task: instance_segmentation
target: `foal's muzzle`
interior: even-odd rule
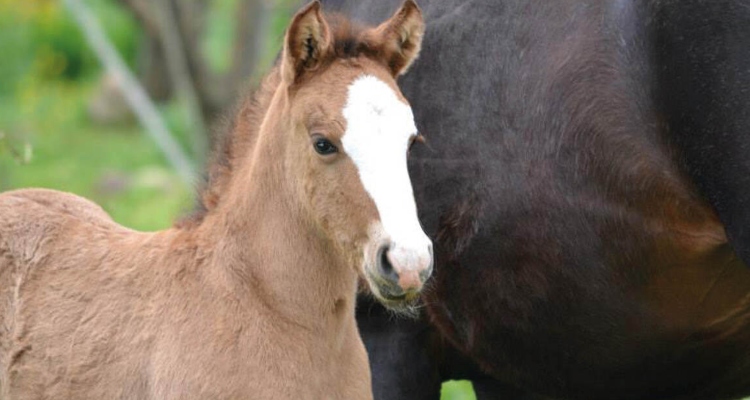
[[[402,247],[395,243],[388,243],[379,249],[377,260],[377,276],[378,290],[384,299],[394,301],[407,300],[416,296],[422,289],[427,279],[432,275],[433,263],[432,244],[427,244],[417,247]]]

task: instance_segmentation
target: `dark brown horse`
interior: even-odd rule
[[[425,299],[425,320],[393,322],[375,305],[360,308],[359,320],[372,362],[376,394],[387,400],[436,396],[440,379],[466,377],[474,379],[480,398],[513,399],[544,397],[563,399],[730,399],[750,395],[750,72],[750,2],[746,0],[422,0],[427,26],[423,55],[400,85],[414,107],[417,125],[427,138],[427,146],[415,146],[409,163],[422,222],[435,243],[436,273]],[[351,1],[329,0],[356,17],[377,18],[394,9],[393,0]],[[397,372],[409,369],[410,380]]]
[[[411,0],[390,19],[375,29],[360,29],[339,18],[324,18],[316,1],[298,13],[289,27],[281,60],[255,97],[241,104],[230,133],[210,172],[210,181],[203,195],[204,210],[177,228],[155,233],[139,233],[117,225],[95,204],[70,194],[40,189],[21,190],[0,194],[0,399],[367,399],[372,397],[368,360],[354,318],[357,278],[365,278],[373,292],[392,308],[407,307],[431,272],[431,243],[420,228],[406,165],[407,148],[417,135],[410,107],[398,90],[394,79],[405,71],[419,51],[423,28],[421,13]]]

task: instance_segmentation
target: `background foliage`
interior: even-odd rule
[[[99,204],[119,223],[138,230],[162,230],[192,207],[193,188],[183,184],[139,126],[113,88],[77,26],[59,0],[0,0],[0,160],[0,191],[26,187],[43,187],[72,192],[90,199]],[[225,76],[224,83],[231,88],[249,86],[229,75],[237,61],[238,42],[244,21],[235,17],[247,0],[198,1],[207,8],[197,39],[192,45],[204,64],[208,77]],[[136,71],[143,66],[144,49],[154,38],[149,36],[145,21],[133,10],[138,0],[89,0],[85,3],[92,8],[106,33],[130,68]],[[297,2],[293,0],[265,0],[263,21],[266,32],[261,38],[261,54],[252,60],[255,73],[242,79],[251,82],[271,64],[280,46],[283,30]],[[190,124],[181,105],[172,95],[161,93],[157,107],[172,132],[188,152]],[[443,386],[443,399],[474,399],[469,382],[453,382]],[[236,92],[217,94],[210,106],[224,108]],[[145,85],[149,70],[139,72]],[[209,122],[219,114],[206,115]],[[107,118],[99,115],[103,106]]]
[[[0,190],[24,187],[44,187],[73,192],[100,203],[120,223],[137,229],[152,230],[166,227],[175,216],[190,207],[190,190],[179,183],[167,168],[161,156],[132,120],[99,126],[89,118],[87,107],[97,87],[102,72],[98,62],[86,44],[79,30],[59,2],[50,0],[24,1],[0,0],[0,47],[3,51],[0,74]],[[134,18],[125,10],[112,1],[99,0],[90,2],[110,38],[128,63],[133,67],[140,33]],[[162,107],[168,117],[170,105],[166,102]],[[172,121],[175,128],[179,132],[179,121]],[[19,158],[17,154],[26,152],[26,157]]]

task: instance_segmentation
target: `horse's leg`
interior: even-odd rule
[[[360,295],[357,307],[357,319],[361,335],[368,352],[372,373],[373,392],[375,400],[439,400],[443,380],[471,380],[478,400],[553,400],[529,393],[503,383],[481,372],[475,363],[439,337],[437,331],[422,318],[412,320],[394,316],[373,300]]]
[[[441,359],[440,361],[442,377],[447,380],[467,380],[471,381],[477,400],[553,400],[553,399],[537,395],[507,384],[494,378],[482,372],[479,367],[475,362],[447,343],[443,342],[441,349]]]
[[[367,349],[372,373],[374,400],[439,400],[442,380],[436,362],[436,332],[422,319],[410,319],[394,316],[375,301],[360,295],[357,307],[357,321],[363,341]]]

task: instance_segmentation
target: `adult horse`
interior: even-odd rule
[[[372,361],[376,398],[395,399],[436,398],[440,378],[473,377],[480,398],[637,399],[727,399],[750,395],[750,169],[750,2],[743,0],[554,0],[421,0],[427,24],[423,56],[400,83],[414,106],[417,126],[426,136],[428,146],[414,146],[410,163],[420,217],[435,244],[436,273],[425,299],[426,319],[392,322],[377,306],[366,304],[358,310],[360,327]],[[359,18],[376,17],[393,9],[393,1],[328,1]]]
[[[365,277],[374,293],[392,308],[407,307],[409,299],[415,297],[431,270],[431,243],[420,228],[406,165],[407,148],[417,135],[411,110],[395,84],[395,77],[403,73],[418,53],[423,30],[421,12],[408,0],[393,17],[378,27],[364,31],[340,19],[324,17],[317,1],[297,13],[288,30],[281,60],[254,98],[244,102],[234,120],[224,149],[217,154],[203,198],[203,210],[176,228],[156,233],[133,232],[114,223],[97,205],[73,195],[46,190],[21,190],[0,195],[0,367],[0,396],[4,399],[363,399],[372,398],[368,361],[353,315],[358,277]]]

